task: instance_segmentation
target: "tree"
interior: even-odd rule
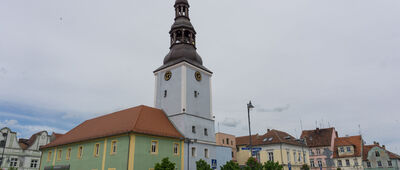
[[[161,164],[160,163],[156,163],[154,170],[175,170],[175,163],[171,162],[170,162],[168,157],[164,158],[163,157]]]
[[[246,163],[246,165],[245,170],[261,170],[263,169],[262,165],[258,162],[258,160],[252,157],[250,157]]]
[[[341,170],[341,168],[337,168],[337,170]]]
[[[240,170],[240,168],[238,164],[238,163],[235,162],[231,160],[232,161],[227,162],[224,166],[221,166],[221,170]]]
[[[212,170],[211,166],[206,162],[204,160],[200,159],[200,160],[196,162],[196,169],[199,170]]]
[[[309,166],[307,164],[303,164],[301,168],[301,170],[310,170]]]
[[[284,167],[277,162],[269,161],[267,161],[263,166],[264,170],[282,170],[283,168]]]

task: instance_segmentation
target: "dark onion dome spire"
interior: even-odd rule
[[[153,71],[156,72],[165,68],[179,63],[185,61],[202,69],[210,73],[213,73],[202,65],[203,64],[202,60],[200,56],[196,50],[196,32],[193,26],[190,21],[189,14],[189,4],[187,0],[176,0],[174,7],[175,7],[175,21],[171,27],[171,29],[169,32],[171,41],[170,44],[170,52],[165,56],[163,64],[164,65]]]

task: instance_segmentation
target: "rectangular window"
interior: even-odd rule
[[[392,167],[392,161],[389,160],[388,162],[388,166],[391,167]]]
[[[346,161],[346,166],[350,166],[350,162],[347,158],[345,161]]]
[[[18,162],[18,158],[11,158],[10,163],[10,165],[8,166],[13,167],[17,167]]]
[[[179,155],[179,143],[174,143],[173,146],[173,151],[174,155]]]
[[[318,166],[321,167],[322,167],[322,161],[320,160],[318,160]]]
[[[62,150],[60,150],[62,149],[58,150],[57,156],[57,160],[60,161],[61,159],[62,154]]]
[[[70,160],[71,152],[71,148],[68,148],[66,155],[66,160]]]
[[[375,151],[375,153],[376,157],[380,157],[380,155],[379,151]]]
[[[347,147],[347,152],[351,152],[351,147]]]
[[[382,162],[381,161],[377,161],[378,167],[382,167]]]
[[[318,155],[322,154],[320,152],[320,149],[316,149],[316,154]]]
[[[234,152],[233,151],[231,153],[233,159],[234,155]]]
[[[290,153],[291,152],[287,151],[287,162],[290,163]]]
[[[371,164],[368,160],[367,165],[368,166],[366,167],[371,168]]]
[[[306,156],[306,152],[304,151],[303,150],[303,155],[304,163],[307,162]]]
[[[111,155],[116,154],[117,150],[117,140],[112,140],[111,143],[111,147],[110,154],[113,154]]]
[[[357,159],[352,160],[354,161],[354,165],[357,166],[359,166],[358,161]]]
[[[206,127],[204,130],[204,135],[207,136],[208,136],[208,131]]]
[[[224,144],[224,139],[222,139],[222,144]]]
[[[38,160],[32,159],[31,162],[30,167],[33,168],[37,168]]]
[[[192,147],[191,151],[192,149],[192,157],[196,157],[197,153],[196,155],[196,148],[194,147]]]
[[[311,167],[315,167],[314,159],[310,159],[310,165]]]
[[[83,146],[79,146],[78,151],[78,155],[77,156],[80,160],[82,158],[83,154]]]
[[[344,152],[344,148],[342,147],[340,147],[340,152]]]
[[[196,133],[196,129],[195,126],[192,126],[192,133]]]
[[[298,156],[298,162],[301,162],[301,153],[299,151]]]
[[[268,152],[268,156],[269,160],[270,161],[274,162],[274,157],[273,152]]]
[[[338,160],[338,166],[340,167],[344,166],[342,164],[342,160]]]
[[[226,144],[229,145],[229,138],[226,138]]]
[[[0,168],[2,165],[3,159],[4,158],[0,157]]]
[[[151,143],[151,154],[158,154],[158,141],[154,140],[152,140]]]
[[[98,157],[99,156],[100,148],[100,144],[98,143],[96,143],[94,147],[94,152],[93,153],[94,157]]]
[[[293,152],[294,162],[298,161],[297,160],[296,156],[296,152]]]
[[[48,163],[51,159],[52,155],[52,151],[49,151],[47,157],[47,158]]]
[[[208,149],[204,149],[204,156],[205,158],[209,158],[209,154]]]

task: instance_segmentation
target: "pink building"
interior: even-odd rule
[[[312,170],[316,170],[320,169],[325,170],[331,170],[335,169],[335,163],[333,159],[334,143],[335,140],[338,136],[337,131],[332,127],[333,128],[329,128],[321,129],[317,128],[314,130],[305,130],[302,132],[301,139],[305,139],[307,146],[310,147],[310,165]]]

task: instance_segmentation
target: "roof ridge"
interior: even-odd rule
[[[137,122],[140,118],[142,114],[144,107],[144,105],[139,105],[141,106],[138,106],[140,110],[139,111],[139,115],[135,118],[137,119],[133,120],[133,125],[131,126],[134,126],[130,129],[132,130],[136,128]]]

